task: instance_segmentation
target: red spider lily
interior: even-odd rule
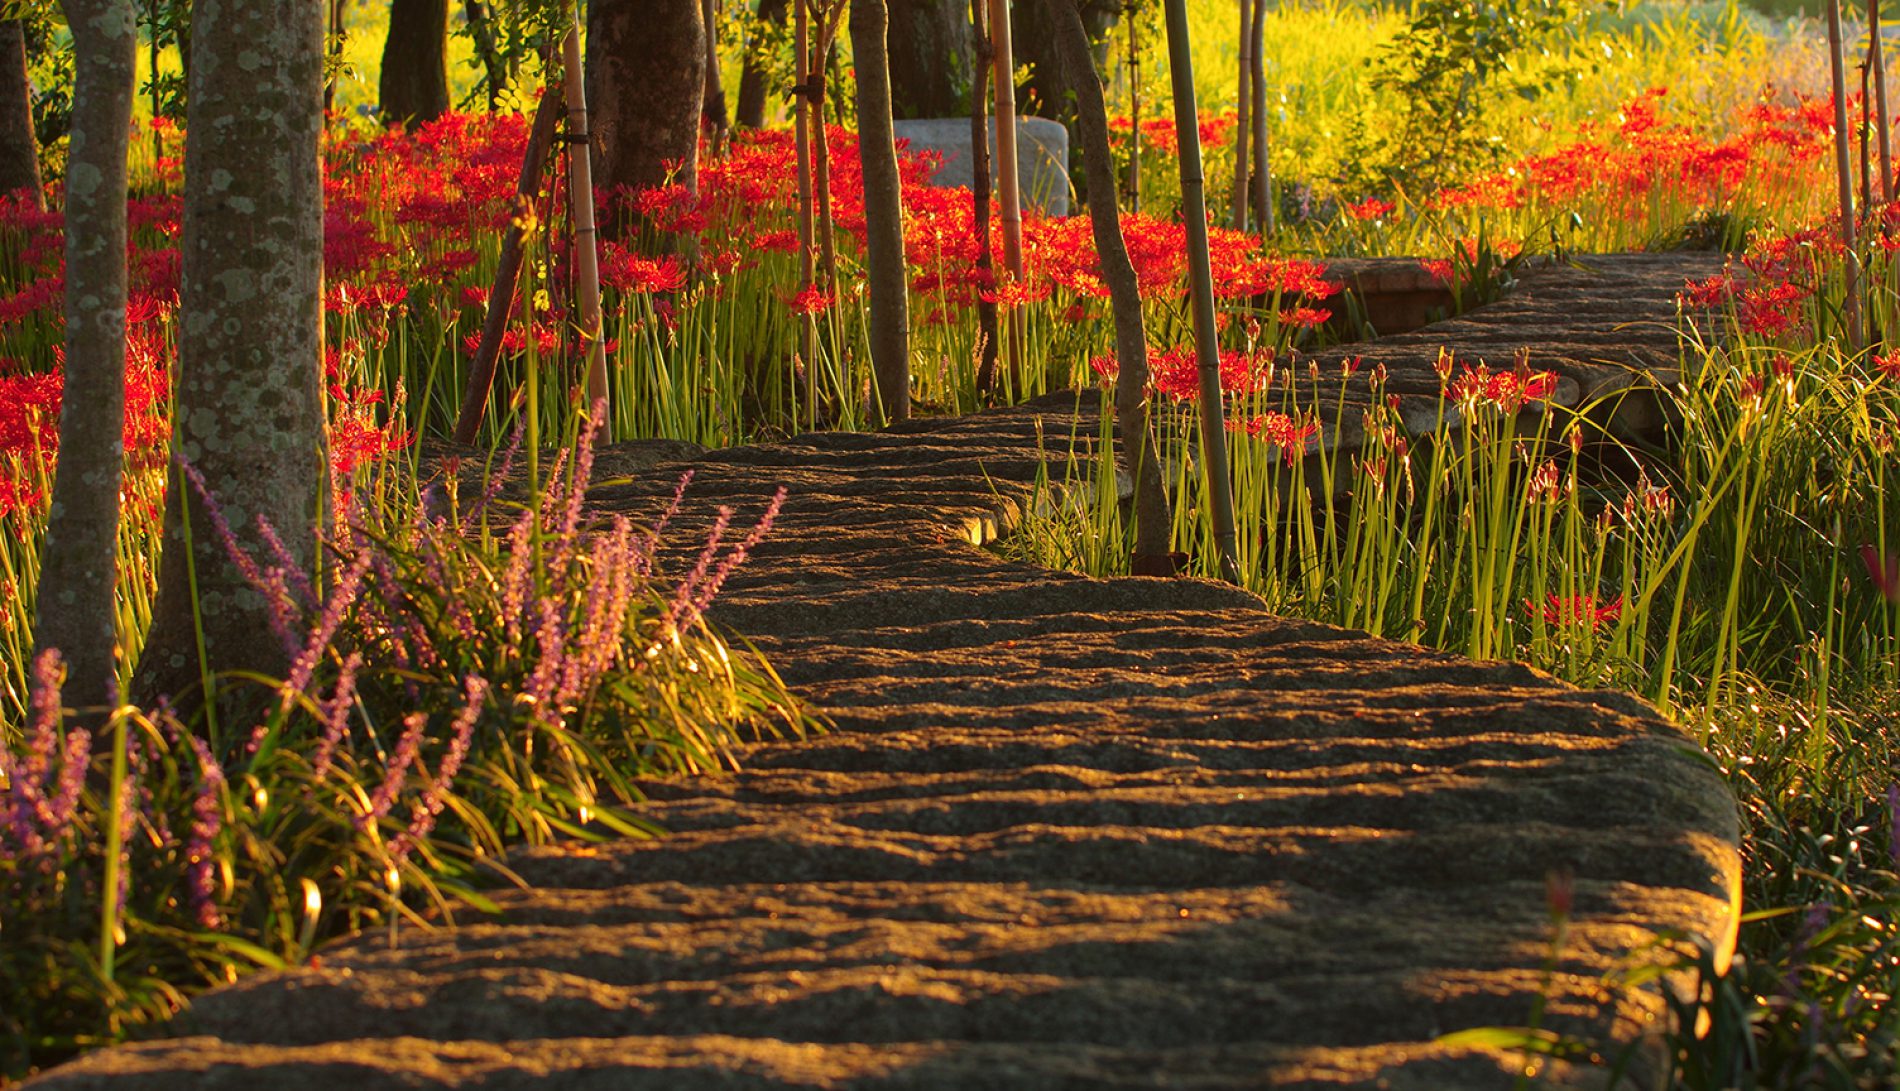
[[[1594,595],[1587,593],[1570,596],[1560,596],[1554,593],[1548,596],[1541,609],[1543,620],[1551,626],[1571,626],[1586,625],[1593,630],[1605,623],[1620,618],[1623,605],[1621,596],[1606,603],[1599,603]],[[1527,616],[1534,617],[1540,612],[1538,606],[1527,599],[1524,603]]]
[[[1860,556],[1870,578],[1885,600],[1891,604],[1900,604],[1900,555],[1890,554],[1883,557],[1873,544],[1865,544],[1860,547]]]
[[[1470,404],[1489,402],[1504,411],[1514,413],[1527,404],[1548,398],[1555,390],[1557,378],[1554,372],[1525,370],[1491,372],[1487,366],[1481,364],[1475,368],[1464,364],[1462,373],[1449,385],[1450,396],[1459,403]]]
[[[809,317],[821,314],[828,310],[835,301],[831,294],[823,291],[816,285],[809,285],[787,299],[787,303],[796,314]]]
[[[1377,198],[1370,198],[1356,204],[1348,204],[1345,209],[1353,217],[1360,220],[1378,220],[1395,212],[1397,207],[1393,202]]]
[[[1887,353],[1875,356],[1873,362],[1879,375],[1893,382],[1900,383],[1900,349],[1896,349]]]
[[[644,294],[678,291],[685,286],[685,274],[677,257],[670,254],[657,259],[630,252],[615,242],[602,245],[599,262],[601,284],[626,294]]]
[[[1278,448],[1287,464],[1291,465],[1304,455],[1308,441],[1320,431],[1320,425],[1315,419],[1303,424],[1282,412],[1268,412],[1244,422],[1244,429],[1249,436]]]

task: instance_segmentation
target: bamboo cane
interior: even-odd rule
[[[1861,112],[1856,132],[1858,142],[1860,194],[1860,210],[1863,215],[1872,207],[1872,167],[1870,141],[1871,131],[1870,109],[1871,105],[1870,84],[1872,63],[1868,60],[1857,66],[1861,84]]]
[[[1882,202],[1891,201],[1894,197],[1890,143],[1891,116],[1888,111],[1884,64],[1884,55],[1879,16],[1879,0],[1868,0],[1868,11],[1875,104],[1877,116],[1876,137],[1880,170]]]
[[[801,293],[813,288],[814,272],[813,260],[814,236],[810,122],[810,99],[808,90],[809,0],[794,0],[795,13],[794,46],[796,86],[794,92],[795,171],[798,202],[798,221]],[[804,396],[809,427],[816,428],[816,321],[814,316],[801,314],[798,319],[800,327],[799,359],[804,367],[802,380],[795,376],[795,389]]]
[[[1128,178],[1128,198],[1130,211],[1139,212],[1141,201],[1141,180],[1140,176],[1142,103],[1141,92],[1139,41],[1139,6],[1131,3],[1127,11],[1129,38],[1128,44],[1131,129],[1130,134],[1130,160]]]
[[[567,139],[571,146],[569,161],[569,192],[573,210],[581,333],[586,350],[587,366],[586,389],[588,415],[603,423],[611,420],[602,322],[597,240],[587,110],[585,100],[578,23],[570,7],[570,25],[563,44],[568,133]]]
[[[496,274],[487,302],[479,344],[471,366],[454,435],[456,443],[473,445],[482,422],[493,382],[503,335],[512,310],[512,305],[521,266],[524,232],[524,221],[519,217],[511,220],[502,242]],[[562,101],[544,87],[537,106],[516,189],[516,205],[520,210],[529,208],[538,192]]]
[[[1238,51],[1239,73],[1237,92],[1237,122],[1234,143],[1235,178],[1231,193],[1230,226],[1237,231],[1245,231],[1248,223],[1247,210],[1250,190],[1249,181],[1252,91],[1252,46],[1253,0],[1239,0],[1239,42]]]
[[[997,180],[1000,190],[1005,265],[1014,283],[1020,283],[1024,275],[1013,58],[1009,0],[989,0],[991,29]],[[1013,305],[1006,305],[1009,370],[1012,378],[1020,391],[1023,372],[1023,330],[1019,309]]]
[[[1857,250],[1851,155],[1849,141],[1840,0],[1828,0],[1827,8],[1832,86],[1834,98],[1836,166],[1840,206],[1840,231],[1845,253],[1843,319],[1849,349],[1857,353],[1861,348],[1859,260]]]
[[[1263,234],[1271,234],[1276,230],[1275,211],[1271,203],[1270,168],[1265,80],[1264,37],[1266,6],[1263,0],[1255,6],[1252,34],[1252,60],[1250,76],[1252,84],[1254,104],[1254,133],[1253,146],[1254,168],[1254,197],[1260,229]]]
[[[1187,230],[1188,260],[1200,390],[1200,428],[1202,452],[1220,570],[1224,579],[1237,584],[1241,581],[1236,559],[1236,524],[1224,424],[1224,405],[1220,381],[1201,143],[1185,0],[1164,0],[1178,144],[1183,216]]]
[[[987,106],[986,76],[993,54],[985,14],[985,0],[971,0],[971,17],[975,43],[971,91],[972,111],[972,195],[975,235],[978,246],[976,266],[982,275],[992,274],[994,267],[990,220],[992,195]],[[994,386],[998,347],[997,304],[979,297],[977,304],[979,331],[978,363],[976,389],[979,397],[987,396]]]

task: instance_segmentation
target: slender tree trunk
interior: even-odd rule
[[[346,33],[344,18],[346,0],[327,0],[327,20],[326,43],[328,72],[325,81],[323,106],[326,117],[333,113],[336,84],[344,53]],[[154,47],[152,67],[157,70],[157,51]]]
[[[1880,26],[1879,0],[1868,0],[1869,33],[1871,45],[1875,108],[1877,115],[1876,131],[1881,179],[1881,197],[1883,202],[1894,199],[1890,139],[1891,118],[1888,112],[1883,47]]]
[[[834,291],[838,280],[835,233],[830,182],[830,159],[826,116],[828,72],[838,22],[845,0],[823,0],[820,6],[821,17],[813,45],[805,82],[810,90],[814,123],[812,131],[818,240],[823,284],[826,291]]]
[[[1133,572],[1142,575],[1173,575],[1175,566],[1169,550],[1171,519],[1149,416],[1146,336],[1137,278],[1125,245],[1116,195],[1114,162],[1108,139],[1106,104],[1084,25],[1072,0],[1042,0],[1056,24],[1056,44],[1076,98],[1077,119],[1088,182],[1088,198],[1095,244],[1112,302],[1118,370],[1115,403],[1122,459],[1134,485],[1136,542]]]
[[[602,323],[595,202],[589,146],[589,114],[584,93],[579,28],[576,23],[569,28],[563,44],[565,101],[568,111],[568,136],[574,142],[569,161],[569,195],[572,207],[580,332],[586,352],[587,412],[603,424],[611,423]]]
[[[762,129],[768,93],[769,76],[764,59],[764,46],[756,35],[747,44],[735,110],[735,122],[740,128]],[[757,15],[761,22],[782,27],[787,16],[788,0],[760,0]]]
[[[1238,231],[1245,231],[1247,226],[1247,208],[1250,194],[1249,175],[1250,164],[1249,145],[1252,132],[1252,24],[1253,0],[1239,0],[1238,9],[1239,27],[1238,44],[1237,122],[1233,144],[1235,176],[1230,205],[1230,227]]]
[[[815,226],[813,182],[812,94],[806,68],[809,56],[811,0],[792,0],[795,6],[794,31],[795,80],[794,97],[795,168],[798,209],[800,292],[807,292],[814,287]],[[798,357],[794,371],[794,396],[803,402],[808,427],[815,429],[817,418],[817,332],[815,315],[802,314],[797,317],[799,332]]]
[[[1128,175],[1128,202],[1130,210],[1139,212],[1141,205],[1141,127],[1142,117],[1141,74],[1139,40],[1139,10],[1131,4],[1126,14],[1128,25],[1128,60],[1130,103],[1130,159]]]
[[[709,147],[714,156],[723,155],[729,124],[726,99],[719,66],[718,43],[717,0],[702,0],[702,21],[705,31],[705,66],[702,114],[704,126],[709,134]]]
[[[500,50],[490,11],[484,0],[464,0],[464,15],[474,43],[475,52],[483,67],[485,88],[490,111],[497,109],[501,92],[507,84],[512,74]]]
[[[1836,160],[1840,232],[1845,254],[1845,287],[1842,318],[1847,346],[1856,353],[1861,346],[1861,296],[1859,259],[1856,242],[1856,228],[1845,82],[1840,0],[1827,0],[1832,87],[1834,98]]]
[[[69,668],[63,700],[78,708],[99,708],[117,703],[118,679],[115,582],[123,456],[128,137],[132,113],[137,45],[136,13],[128,0],[64,0],[63,7],[74,38],[76,73],[66,191],[65,374],[58,463],[38,585],[35,643],[39,652],[57,648]]]
[[[413,126],[431,121],[445,113],[449,106],[446,57],[448,0],[392,0],[379,84],[382,121]]]
[[[869,344],[884,422],[908,420],[910,396],[907,280],[903,248],[903,216],[901,183],[895,150],[886,43],[888,21],[883,0],[851,0],[850,31],[857,76],[857,107],[867,235],[866,258],[870,319]]]
[[[212,511],[178,474],[168,492],[159,586],[150,633],[139,663],[136,691],[145,703],[167,694],[180,700],[214,672],[241,669],[281,672],[287,652],[268,635],[267,606],[232,561],[214,526],[221,519],[244,545],[261,555],[258,521],[268,521],[293,558],[312,558],[326,465],[318,380],[322,355],[323,190],[318,158],[322,128],[323,6],[306,0],[196,0],[186,145],[177,398],[173,443],[177,458],[201,474],[218,507]]]
[[[991,223],[991,175],[986,83],[993,52],[986,24],[986,0],[971,0],[971,17],[975,43],[975,56],[971,77],[972,161],[974,231],[978,248],[976,266],[986,278],[993,280],[994,266]],[[994,387],[998,347],[997,307],[995,301],[979,297],[977,304],[980,343],[976,385],[978,396],[987,398]]]
[[[698,136],[704,90],[705,39],[700,0],[593,0],[588,11],[586,98],[590,105],[595,181],[601,190],[650,188],[673,180],[696,192]],[[622,235],[630,225],[611,220],[606,227],[609,236]]]
[[[31,97],[27,75],[24,27],[20,20],[0,20],[0,192],[11,193],[24,189],[30,190],[36,206],[43,206],[42,179],[38,157],[38,147],[33,124]]]
[[[996,172],[1000,193],[1005,265],[1013,282],[1020,283],[1024,273],[1020,201],[1020,179],[1017,154],[1014,72],[1009,0],[989,0],[993,90],[996,119]],[[1019,395],[1023,385],[1023,331],[1019,309],[1011,304],[1005,311],[1008,365],[1011,379]]]
[[[454,437],[459,444],[472,445],[477,438],[489,399],[502,339],[512,308],[522,260],[523,229],[521,217],[513,217],[504,235],[496,272],[487,303],[478,348],[471,365]],[[563,97],[544,87],[531,126],[529,141],[517,182],[516,209],[531,208],[539,192],[558,117],[562,111]]]
[[[1252,85],[1253,113],[1253,200],[1260,232],[1270,234],[1275,230],[1275,213],[1270,198],[1270,166],[1266,98],[1264,48],[1265,0],[1256,0],[1251,31],[1251,63],[1248,75]]]
[[[1241,582],[1236,558],[1236,525],[1228,463],[1204,188],[1204,170],[1185,0],[1164,0],[1175,118],[1179,144],[1179,168],[1182,196],[1181,213],[1187,230],[1189,278],[1200,392],[1199,405],[1201,448],[1220,570],[1224,579],[1234,583]]]

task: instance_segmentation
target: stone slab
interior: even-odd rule
[[[1034,206],[1050,216],[1063,217],[1069,215],[1071,187],[1067,169],[1069,161],[1069,133],[1059,121],[1026,116],[1017,118],[1018,176],[1024,207]],[[971,188],[974,184],[971,129],[969,118],[902,120],[895,122],[895,135],[908,142],[912,151],[931,150],[943,155],[943,163],[932,182],[938,186]],[[997,178],[995,121],[991,118],[989,134],[992,179]]]

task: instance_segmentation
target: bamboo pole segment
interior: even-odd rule
[[[814,234],[810,102],[807,67],[809,55],[809,0],[794,0],[795,15],[794,46],[796,85],[793,90],[794,104],[795,162],[798,213],[800,293],[812,290],[814,278]],[[803,366],[802,379],[794,375],[794,390],[804,396],[808,425],[816,429],[816,320],[814,315],[801,314],[798,318],[800,328],[799,359]]]
[[[488,297],[478,348],[471,365],[453,438],[459,443],[472,446],[476,439],[490,396],[503,335],[510,315],[521,266],[526,217],[518,214],[510,223],[503,238],[496,275]],[[530,209],[539,188],[562,102],[544,86],[539,99],[517,183],[515,202],[520,213]]]
[[[1237,111],[1237,121],[1234,140],[1234,158],[1235,178],[1231,193],[1230,226],[1237,231],[1246,231],[1248,222],[1247,210],[1250,190],[1249,179],[1250,156],[1249,145],[1252,132],[1252,50],[1253,0],[1239,0]]]
[[[1013,55],[1009,0],[989,0],[991,33],[997,180],[1000,190],[1005,265],[1013,284],[1020,284],[1024,274]],[[1024,334],[1020,311],[1015,305],[1006,305],[1007,356],[1010,374],[1020,391],[1023,376]]]
[[[1125,16],[1128,21],[1128,62],[1130,97],[1130,160],[1128,176],[1128,194],[1129,210],[1139,213],[1141,202],[1141,183],[1140,174],[1142,109],[1139,43],[1139,6],[1130,2]]]
[[[1879,0],[1868,0],[1868,12],[1875,108],[1877,120],[1875,129],[1881,180],[1881,198],[1883,202],[1894,200],[1890,139],[1891,118],[1887,103],[1883,45],[1879,17]]]
[[[972,194],[974,228],[978,247],[976,267],[984,277],[992,276],[994,268],[991,225],[991,177],[986,77],[993,55],[985,13],[985,0],[970,0],[971,18],[975,45],[971,88]],[[976,388],[979,397],[986,397],[994,387],[998,349],[998,328],[996,303],[979,297],[977,303],[979,332],[978,361]]]
[[[1254,160],[1253,195],[1262,235],[1272,234],[1276,229],[1275,212],[1271,202],[1270,167],[1266,100],[1264,34],[1266,7],[1264,0],[1256,3],[1252,28],[1251,79],[1254,110],[1253,156]]]
[[[1857,66],[1861,85],[1861,112],[1856,130],[1859,158],[1859,208],[1863,216],[1872,206],[1872,166],[1870,142],[1871,132],[1871,96],[1870,92],[1871,62],[1869,58]]]
[[[602,322],[596,217],[591,170],[591,155],[578,24],[570,6],[570,25],[563,44],[568,132],[566,138],[570,145],[569,172],[569,193],[573,210],[581,332],[587,360],[587,414],[603,423],[611,420]]]
[[[705,47],[705,71],[702,114],[708,137],[707,144],[709,154],[715,158],[722,158],[726,152],[730,127],[730,122],[720,69],[718,25],[718,0],[701,0]]]
[[[1236,525],[1224,423],[1224,406],[1220,380],[1204,180],[1204,170],[1185,0],[1165,0],[1166,25],[1178,142],[1183,216],[1187,228],[1188,260],[1200,390],[1200,427],[1202,454],[1221,574],[1231,583],[1241,582],[1236,559]]]
[[[1847,111],[1840,0],[1828,0],[1827,8],[1832,86],[1834,100],[1835,142],[1841,237],[1845,252],[1843,313],[1842,320],[1849,350],[1859,352],[1862,340],[1860,321],[1860,275],[1857,248],[1852,170]]]

